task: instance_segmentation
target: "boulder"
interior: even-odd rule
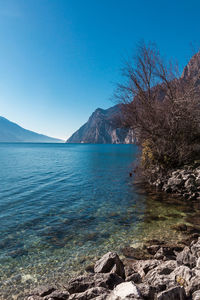
[[[198,238],[197,242],[193,241],[191,244],[191,251],[192,255],[196,257],[196,259],[200,257],[200,238]]]
[[[102,273],[98,273],[96,274],[92,274],[82,275],[69,281],[67,288],[66,286],[67,291],[71,294],[84,292],[88,289],[95,287],[103,287],[107,289],[111,289],[111,290],[117,285],[123,282],[124,281],[121,277],[114,273],[108,273],[104,274]]]
[[[188,285],[193,275],[193,274],[190,268],[186,266],[182,266],[184,265],[180,266],[174,269],[172,273],[171,272],[170,276],[173,280],[179,284],[184,285]]]
[[[116,286],[112,293],[108,297],[107,299],[110,300],[116,300],[133,299],[142,299],[141,296],[141,294],[139,290],[136,285],[132,282],[125,282]]]
[[[155,273],[153,270],[153,272],[145,277],[145,278],[144,282],[154,288],[156,292],[160,292],[169,288],[172,286],[173,286],[174,282],[169,276],[170,275],[158,275],[155,270]]]
[[[174,260],[171,261],[161,262],[159,265],[149,271],[146,275],[144,279],[144,282],[154,288],[156,292],[159,292],[171,287],[174,285],[174,278],[170,277],[170,275],[177,266],[177,265],[176,261],[172,261]]]
[[[170,261],[166,261],[161,263],[156,267],[150,271],[146,274],[146,277],[150,277],[152,273],[153,274],[156,273],[158,275],[168,275],[173,272],[174,269],[177,268],[177,262],[173,260],[168,260]]]
[[[196,263],[196,259],[194,253],[193,255],[189,247],[186,246],[183,250],[182,252],[178,253],[176,259],[178,264],[183,265],[184,265],[188,266],[192,268],[195,267]]]
[[[191,281],[190,283],[192,276],[193,278],[193,273],[191,269],[189,267],[185,266],[182,265],[174,269],[174,271],[170,274],[170,278],[175,282],[173,283],[180,285],[180,286],[184,286],[186,293],[188,296],[191,292]]]
[[[108,252],[108,253],[104,255],[101,259],[97,261],[94,267],[94,272],[97,273],[115,273],[123,278],[125,278],[125,275],[124,266],[122,262],[117,254],[112,252]]]
[[[165,291],[160,292],[157,296],[157,300],[185,300],[186,298],[186,296],[184,288],[179,286],[175,286],[177,287],[173,287]]]

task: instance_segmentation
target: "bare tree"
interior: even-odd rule
[[[124,83],[118,85],[116,95],[118,100],[122,103],[123,126],[128,127],[133,129],[137,137],[138,143],[141,148],[141,163],[144,170],[151,169],[156,167],[163,172],[190,162],[197,158],[199,155],[198,145],[200,141],[200,95],[199,90],[192,77],[187,79],[179,77],[177,69],[177,65],[170,62],[166,63],[161,57],[155,45],[151,44],[140,43],[137,48],[136,56],[130,61],[125,63],[122,73],[125,79]]]

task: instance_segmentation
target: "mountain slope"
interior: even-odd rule
[[[27,130],[18,125],[17,124],[10,121],[3,117],[0,117],[0,142],[26,142],[51,143],[55,143],[62,142],[61,140],[53,138]]]
[[[120,105],[116,105],[105,110],[98,108],[91,116],[88,121],[67,140],[67,143],[130,143],[134,143],[135,139],[134,135],[132,130],[120,128],[115,122],[116,115],[120,115]],[[184,80],[189,82],[191,79],[193,83],[197,92],[200,93],[200,52],[194,55],[184,69],[181,78],[177,79],[180,85],[184,84]],[[165,96],[161,88],[159,92],[159,86],[157,86],[158,92],[158,96],[162,101]]]
[[[134,143],[134,136],[132,131],[128,129],[120,128],[117,127],[116,119],[120,114],[120,105],[116,105],[106,110],[100,108],[96,109],[94,113],[90,117],[88,121],[67,140],[67,143],[86,143],[107,144],[111,144]]]

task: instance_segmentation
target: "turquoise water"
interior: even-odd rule
[[[107,251],[112,250],[120,251],[123,245],[136,244],[148,238],[163,234],[163,228],[166,228],[165,238],[174,236],[168,230],[169,225],[179,221],[184,216],[179,203],[174,203],[158,201],[153,196],[148,198],[144,191],[135,187],[129,173],[137,156],[137,147],[133,145],[101,145],[67,144],[0,144],[0,285],[1,289],[0,299],[22,299],[29,289],[41,283],[54,281],[58,283],[83,270],[87,264]],[[151,220],[154,215],[163,217],[157,219],[157,223]],[[175,212],[176,217],[172,217]]]

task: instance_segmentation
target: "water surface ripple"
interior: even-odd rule
[[[135,244],[149,238],[160,235],[173,239],[173,233],[169,231],[169,226],[180,220],[185,216],[180,207],[180,203],[158,201],[154,198],[147,196],[143,190],[139,190],[132,184],[133,178],[129,177],[129,172],[137,155],[137,147],[133,145],[95,145],[61,144],[0,144],[0,283],[0,299],[23,299],[24,294],[31,288],[41,283],[55,281],[60,282],[84,268],[89,262],[109,250],[115,250],[120,252],[122,245]],[[152,221],[156,214],[157,220]]]

